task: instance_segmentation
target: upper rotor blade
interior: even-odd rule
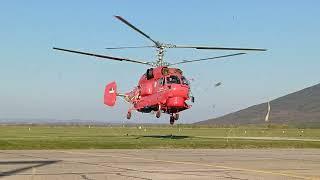
[[[54,50],[58,50],[68,52],[80,54],[89,56],[93,56],[95,57],[108,59],[120,61],[126,61],[136,63],[148,65],[152,65],[148,62],[146,62],[134,60],[126,58],[115,57],[103,55],[96,54],[85,52],[78,51],[66,49],[59,48],[53,47]]]
[[[178,45],[174,45],[168,48],[192,48],[199,49],[216,50],[232,50],[249,51],[265,51],[268,49],[252,48],[236,48],[230,47],[232,48],[226,47],[218,47],[202,46],[186,46]]]
[[[192,62],[205,61],[215,59],[229,57],[234,56],[247,54],[245,53],[238,53],[234,54],[231,54],[227,55],[219,56],[214,57],[206,58],[191,60],[184,60],[180,62],[174,63],[170,63],[170,65],[174,65],[188,63]]]
[[[140,30],[136,27],[120,16],[115,16],[115,17],[127,25],[141,34],[145,37],[152,41],[154,43],[155,43],[156,46],[159,46],[159,42],[158,42],[154,40],[149,36]]]
[[[111,50],[114,49],[123,49],[138,48],[143,48],[156,47],[154,46],[127,46],[125,47],[109,47],[104,49],[107,49]]]

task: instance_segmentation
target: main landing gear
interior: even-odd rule
[[[156,112],[156,118],[160,118],[161,114],[161,104],[160,106],[159,104],[158,109]]]
[[[170,124],[173,125],[175,121],[177,121],[179,118],[179,114],[171,114],[170,119]]]
[[[160,118],[161,114],[161,110],[158,110],[156,113],[156,118]]]

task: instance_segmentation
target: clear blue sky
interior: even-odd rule
[[[195,79],[192,86],[196,101],[192,109],[181,113],[181,122],[192,122],[222,115],[257,103],[261,103],[320,82],[320,61],[319,57],[320,27],[320,2],[315,0],[303,1],[249,1],[146,1],[78,1],[74,0],[66,1],[59,0],[53,1],[24,1],[6,0],[0,2],[0,118],[44,118],[67,119],[88,119],[123,122],[129,105],[119,99],[116,107],[110,108],[103,105],[103,95],[104,87],[108,82],[116,80],[121,91],[128,91],[135,86],[139,78],[146,70],[145,66],[136,64],[115,62],[67,53],[52,51],[53,46],[90,51],[112,55],[141,59],[154,60],[155,56],[153,49],[127,50],[104,50],[105,47],[133,45],[151,45],[151,43],[116,19],[112,15],[121,15],[155,39],[166,43],[240,47],[267,48],[267,52],[252,52],[247,55],[214,61],[181,65],[187,77]],[[220,51],[190,50],[168,50],[165,59],[173,62],[183,59],[208,57],[229,53]],[[131,121],[142,122],[168,122],[168,116],[156,119],[151,115],[134,113]],[[222,86],[214,89],[213,84],[222,81]]]

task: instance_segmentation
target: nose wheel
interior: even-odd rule
[[[173,125],[175,121],[177,121],[179,118],[179,114],[171,114],[170,119],[170,124]]]
[[[175,120],[174,116],[172,114],[170,117],[170,124],[173,125]]]
[[[173,116],[175,120],[178,120],[179,118],[179,114],[174,114]]]
[[[160,118],[161,114],[161,110],[158,110],[156,113],[156,118]]]

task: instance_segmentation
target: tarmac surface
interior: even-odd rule
[[[17,180],[28,179],[37,180],[44,179],[48,180],[55,179],[67,180],[80,179],[86,180],[107,179],[141,179],[143,180],[156,179],[241,179],[320,179],[320,149],[144,149],[142,150],[0,150],[0,179]]]

